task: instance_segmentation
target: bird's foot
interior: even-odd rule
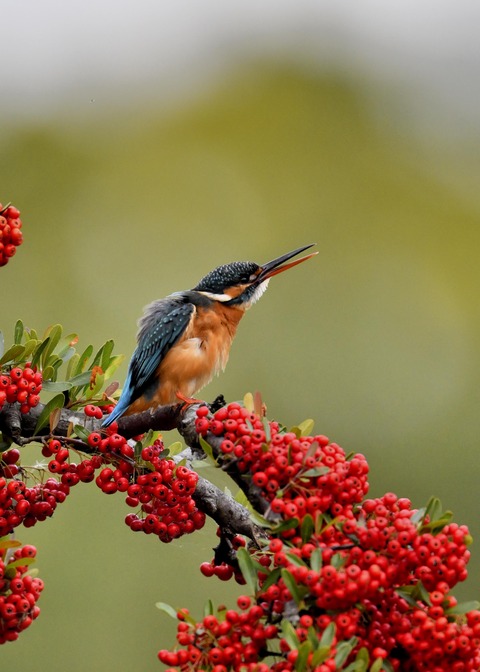
[[[188,407],[189,406],[195,404],[204,403],[203,401],[195,398],[188,397],[184,395],[179,391],[178,390],[175,394],[176,396],[179,400],[184,402],[183,404],[182,411],[185,411]]]

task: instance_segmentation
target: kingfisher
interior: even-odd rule
[[[294,250],[262,265],[253,262],[239,261],[219,266],[202,278],[193,289],[174,293],[147,306],[138,324],[137,345],[130,362],[123,390],[116,406],[103,422],[103,426],[107,426],[122,416],[137,413],[160,406],[180,402],[193,403],[192,397],[226,366],[231,345],[239,323],[246,311],[260,298],[267,288],[270,278],[316,255],[319,252],[312,252],[295,260],[290,259],[315,245],[311,244]]]

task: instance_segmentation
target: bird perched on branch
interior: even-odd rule
[[[203,278],[193,289],[173,294],[150,304],[139,322],[138,344],[130,362],[127,376],[120,399],[111,414],[104,419],[103,426],[107,426],[120,417],[182,400],[188,403],[193,395],[205,385],[226,366],[231,345],[238,325],[246,310],[260,298],[267,288],[270,278],[314,256],[314,252],[293,261],[288,261],[314,245],[307,245],[279,257],[261,266],[253,262],[235,262],[217,267]]]

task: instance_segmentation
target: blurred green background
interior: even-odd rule
[[[480,540],[477,505],[480,363],[480,318],[478,308],[480,222],[478,197],[473,186],[478,175],[478,136],[449,143],[422,136],[381,89],[340,67],[313,68],[288,58],[241,59],[219,79],[165,105],[155,96],[129,100],[127,105],[103,105],[92,98],[88,112],[76,115],[59,107],[45,116],[5,120],[0,133],[0,201],[11,201],[22,210],[25,243],[1,274],[1,327],[8,343],[17,317],[40,331],[56,321],[80,335],[80,346],[115,338],[118,353],[132,354],[137,320],[148,301],[191,286],[216,265],[244,258],[262,263],[295,247],[316,241],[320,255],[308,263],[272,281],[268,292],[241,323],[225,374],[214,380],[202,394],[208,400],[222,392],[228,400],[239,399],[248,391],[261,390],[271,416],[290,426],[312,416],[316,428],[349,451],[364,452],[370,464],[371,495],[393,491],[421,506],[434,494]],[[120,496],[106,497],[93,486],[79,485],[50,521],[17,533],[23,542],[39,546],[37,565],[46,584],[39,620],[14,643],[1,647],[0,662],[10,670],[21,659],[24,669],[41,671],[160,670],[155,653],[174,642],[175,624],[153,606],[159,599],[200,615],[206,598],[232,605],[241,588],[201,576],[198,562],[210,559],[215,541],[214,525],[169,545],[132,532],[122,523],[127,510]],[[473,544],[469,580],[455,592],[462,601],[480,597],[480,549]]]

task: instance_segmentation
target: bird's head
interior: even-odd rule
[[[267,288],[270,278],[318,254],[318,252],[314,252],[293,261],[289,260],[313,246],[312,244],[297,249],[281,256],[261,266],[254,262],[241,261],[219,266],[205,276],[193,289],[205,295],[213,300],[219,301],[230,306],[236,306],[245,310],[258,300]]]

